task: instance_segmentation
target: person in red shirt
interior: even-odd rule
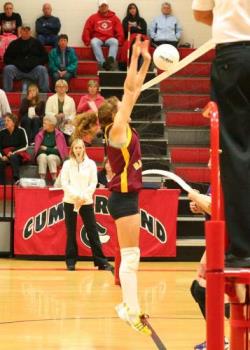
[[[77,112],[78,114],[92,110],[92,111],[97,112],[100,105],[104,102],[104,98],[99,92],[99,86],[98,81],[94,80],[89,80],[88,83],[88,93],[83,95],[81,98],[77,107]]]
[[[84,27],[82,35],[82,39],[85,45],[87,46],[91,45],[96,59],[100,67],[106,70],[112,70],[116,69],[116,59],[119,45],[122,45],[124,38],[123,30],[121,22],[114,12],[109,10],[108,0],[98,0],[99,6],[98,12],[90,16],[87,20]],[[109,51],[107,59],[105,60],[102,49],[102,46],[109,46]]]

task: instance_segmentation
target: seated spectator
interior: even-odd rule
[[[68,150],[65,139],[63,133],[56,128],[57,120],[55,116],[48,116],[46,115],[43,119],[43,129],[36,135],[35,140],[35,156],[37,161],[38,167],[38,171],[40,178],[45,179],[47,172],[47,168],[48,166],[52,180],[55,181],[57,176],[58,168],[62,163],[68,155]]]
[[[18,118],[14,115],[10,113],[7,113],[4,118],[5,122],[5,129],[0,130],[0,184],[6,184],[5,171],[5,166],[10,165],[13,172],[13,178],[14,182],[18,181],[20,177],[20,165],[26,161],[30,158],[26,150],[28,146],[28,141],[26,133],[24,129],[18,126]]]
[[[140,16],[138,8],[136,4],[134,3],[130,3],[127,8],[127,12],[126,16],[123,20],[122,23],[125,37],[125,41],[121,49],[120,56],[120,61],[119,65],[121,65],[121,69],[126,69],[129,59],[131,56],[131,51],[135,38],[137,34],[141,34],[142,38],[147,39],[147,24],[145,20],[141,17]],[[128,50],[130,50],[129,58],[128,56]]]
[[[38,86],[35,84],[31,84],[28,88],[27,94],[25,98],[23,98],[19,111],[19,117],[21,125],[26,131],[28,138],[29,144],[33,143],[35,136],[38,132],[42,125],[42,120],[44,116],[45,112],[45,102],[40,99]]]
[[[57,120],[57,127],[67,136],[70,136],[72,134],[73,130],[72,122],[75,116],[76,112],[75,102],[74,102],[73,98],[67,95],[68,87],[68,83],[64,80],[61,79],[56,82],[55,87],[56,93],[48,98],[46,103],[45,112],[46,116],[55,116]]]
[[[50,4],[46,2],[43,6],[42,10],[43,12],[43,16],[39,17],[36,21],[36,28],[37,38],[43,46],[44,45],[50,45],[54,47],[56,46],[58,38],[58,34],[60,30],[61,26],[61,24],[59,18],[57,17],[52,16],[52,8]]]
[[[77,109],[77,113],[81,113],[86,112],[91,110],[95,112],[97,112],[99,107],[104,101],[105,100],[103,96],[98,92],[99,90],[99,85],[97,81],[93,80],[89,80],[88,83],[88,94],[83,95],[80,100]]]
[[[22,21],[21,17],[19,13],[14,13],[13,10],[14,6],[13,6],[12,2],[6,2],[4,5],[4,12],[0,14],[0,32],[2,35],[7,34],[11,34],[16,36],[19,37],[21,31]]]
[[[156,47],[162,44],[170,44],[177,47],[179,41],[182,33],[182,29],[177,20],[175,16],[171,15],[171,4],[167,2],[164,2],[161,7],[161,15],[153,19],[150,28],[150,36],[152,40],[152,45]]]
[[[69,81],[71,77],[73,77],[76,75],[78,60],[74,49],[67,46],[68,42],[68,36],[65,34],[60,34],[58,38],[58,47],[51,50],[49,54],[49,70],[53,80],[54,84],[57,80],[62,79]]]
[[[104,68],[106,70],[116,70],[116,59],[119,45],[122,45],[124,39],[122,25],[119,18],[115,14],[115,13],[109,10],[108,0],[98,0],[99,8],[98,12],[90,16],[87,20],[84,27],[82,35],[82,39],[85,45],[87,46],[91,45],[96,59],[98,62],[100,68]],[[108,58],[105,60],[102,50],[102,46],[108,46],[109,48]]]
[[[108,187],[108,183],[110,182],[114,175],[114,174],[112,171],[108,158],[106,157],[104,160],[103,167],[98,173],[98,183],[97,187],[100,188],[106,188]]]
[[[6,92],[9,92],[13,90],[13,80],[15,79],[19,80],[24,79],[37,82],[41,92],[49,92],[49,82],[47,68],[43,65],[48,62],[48,57],[47,53],[44,48],[39,41],[31,36],[31,30],[29,26],[22,26],[21,31],[21,37],[11,42],[6,51],[4,55],[4,62],[6,65],[3,70],[3,87]]]
[[[8,99],[5,92],[1,89],[0,90],[0,130],[4,128],[5,128],[5,122],[3,117],[8,113],[11,113],[11,111]]]

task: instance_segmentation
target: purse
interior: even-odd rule
[[[28,162],[31,160],[31,155],[26,151],[22,151],[18,152],[18,151],[14,154],[17,154],[21,156],[22,160],[23,163]],[[7,147],[2,150],[4,151],[2,151],[5,156],[7,156],[9,152],[11,152],[16,148],[14,147]]]

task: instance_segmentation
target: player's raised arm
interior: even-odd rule
[[[149,40],[141,41],[140,36],[137,36],[135,43],[133,46],[133,51],[130,64],[124,84],[124,94],[117,113],[114,119],[114,123],[110,132],[110,139],[114,142],[122,142],[126,140],[126,132],[127,124],[129,123],[132,110],[136,101],[140,94],[141,88],[147,73],[151,61],[151,57],[148,50],[149,44]],[[138,64],[138,60],[141,54],[143,58],[143,63],[138,72],[137,70]]]

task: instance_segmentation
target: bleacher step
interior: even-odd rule
[[[159,88],[152,88],[146,90],[141,93],[139,97],[137,102],[140,103],[159,103]],[[102,96],[106,98],[113,96],[115,96],[119,99],[121,100],[124,93],[124,91],[123,87],[108,86],[102,86],[100,91],[101,91]]]
[[[196,147],[204,146],[208,146],[210,143],[210,132],[208,128],[168,128],[168,142],[171,147],[178,145],[193,146],[198,146]]]

